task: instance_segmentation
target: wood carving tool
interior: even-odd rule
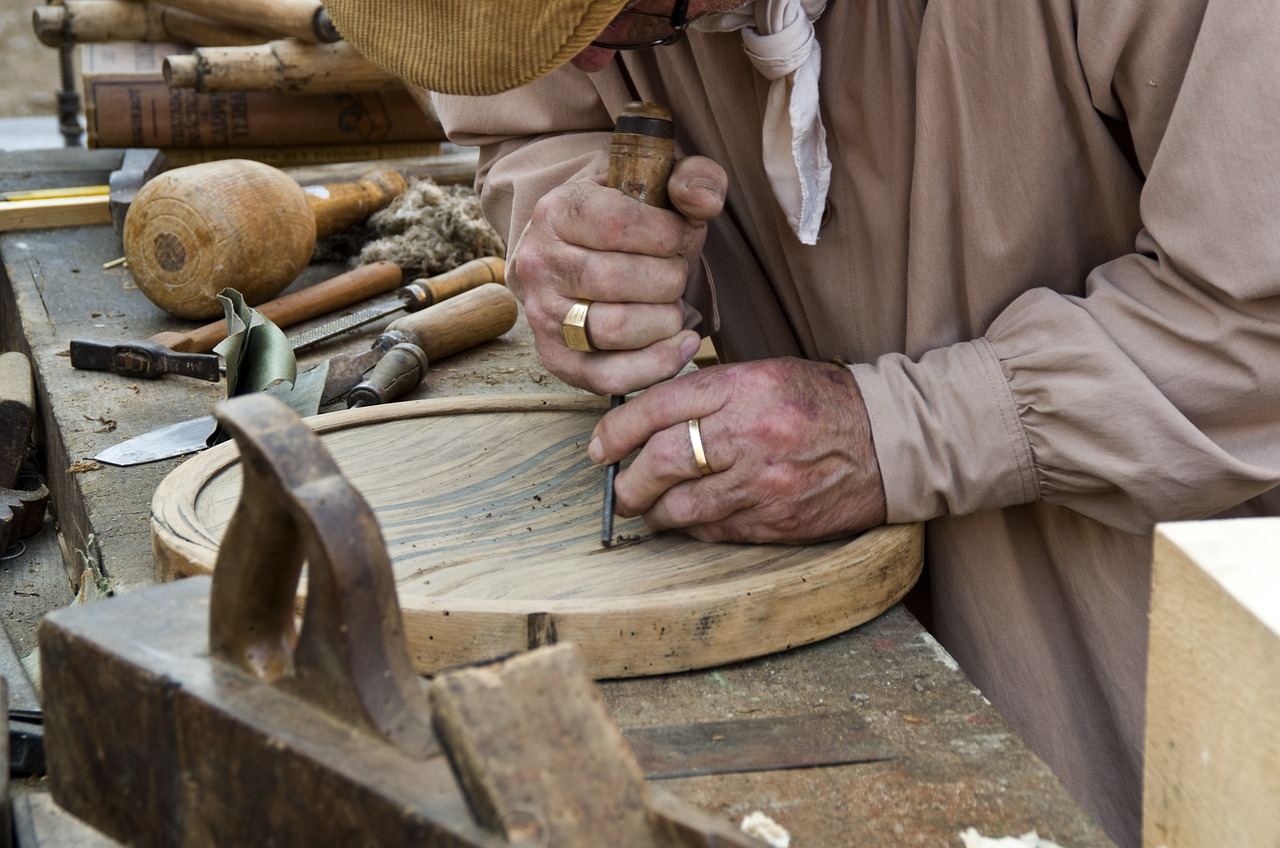
[[[128,209],[123,232],[124,253],[138,288],[156,305],[181,318],[213,319],[224,311],[216,296],[225,288],[237,289],[251,307],[271,299],[292,282],[311,260],[317,238],[341,231],[387,205],[407,186],[403,175],[387,168],[376,169],[355,182],[303,187],[279,170],[256,161],[233,159],[186,166],[161,173],[143,186]]]
[[[478,258],[436,276],[416,279],[395,291],[397,299],[379,303],[292,337],[290,341],[295,353],[303,352],[332,339],[401,311],[415,312],[487,283],[503,284],[505,280],[505,263],[503,259],[491,256]]]
[[[114,838],[141,845],[444,845],[483,848],[539,843],[564,848],[613,845],[659,848],[763,847],[731,825],[649,786],[572,645],[555,645],[493,665],[443,672],[426,687],[413,673],[391,562],[376,516],[309,426],[276,399],[258,393],[229,400],[216,412],[240,448],[243,487],[213,574],[142,589],[102,603],[59,609],[41,621],[40,642],[45,701],[45,746],[51,795],[58,805]],[[300,627],[294,622],[303,561],[307,565],[307,595]]]
[[[154,379],[168,372],[214,381],[219,379],[219,357],[211,352],[227,335],[227,321],[223,318],[191,330],[161,332],[142,342],[112,343],[73,339],[70,343],[71,365],[80,369],[112,371],[137,378]],[[378,261],[257,306],[258,311],[282,329],[375,296],[395,290],[404,281],[400,267],[390,261]],[[435,278],[429,278],[423,285],[436,291],[430,284]]]
[[[389,349],[400,343],[411,343],[420,349],[421,357],[409,353],[406,359],[399,353],[393,362],[366,381],[370,384],[358,397],[359,405],[388,401],[415,387],[425,373],[424,360],[435,361],[501,335],[514,325],[518,311],[514,295],[502,285],[488,283],[393,322],[384,336],[394,340],[380,349],[376,346],[365,354],[331,360],[330,373],[341,372],[347,385],[333,384],[336,399],[362,381],[365,371],[376,365]],[[174,457],[202,450],[213,427],[213,416],[200,417],[165,426],[117,444],[98,453],[93,459],[116,466],[130,466]]]
[[[344,354],[330,358],[322,403],[329,403],[351,392],[353,405],[369,405],[384,402],[416,387],[425,374],[427,363],[499,336],[511,329],[518,317],[518,306],[514,295],[501,284],[487,283],[426,309],[411,313],[391,323],[377,338],[369,350],[359,354]]]
[[[615,131],[611,139],[607,184],[648,205],[663,207],[668,206],[667,183],[674,165],[674,128],[669,110],[658,104],[634,101],[624,107],[615,125]],[[601,542],[606,549],[613,545],[614,485],[619,463],[613,463],[606,469]],[[624,396],[611,397],[611,409],[624,402]]]

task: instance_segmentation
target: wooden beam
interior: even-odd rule
[[[0,202],[0,232],[112,223],[108,202],[108,195],[105,191],[100,194],[81,196],[41,198]]]

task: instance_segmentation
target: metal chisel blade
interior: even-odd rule
[[[97,461],[116,466],[131,466],[180,456],[202,450],[215,427],[215,419],[210,414],[157,429],[125,441],[104,450],[93,457]]]

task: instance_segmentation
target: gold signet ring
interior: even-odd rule
[[[699,419],[695,418],[688,421],[688,430],[694,459],[700,473],[704,476],[714,473],[707,460],[700,434],[700,428]]]
[[[585,299],[579,299],[569,310],[562,322],[562,331],[566,345],[573,350],[583,352],[592,352],[596,350],[591,344],[587,335],[586,324],[589,308],[593,302]]]

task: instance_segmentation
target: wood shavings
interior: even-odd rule
[[[478,195],[468,186],[440,186],[430,179],[416,179],[388,206],[370,216],[364,225],[329,237],[318,244],[315,258],[322,261],[345,261],[352,267],[383,260],[391,261],[403,268],[406,279],[438,274],[476,258],[505,255],[505,243],[484,219]]]
[[[744,817],[740,825],[740,830],[744,833],[762,841],[774,848],[789,848],[791,840],[789,832],[764,813],[760,811],[755,811]]]
[[[1019,837],[1005,837],[995,838],[983,836],[971,827],[958,834],[965,848],[1062,848],[1056,844],[1047,840],[1041,839],[1035,831],[1028,832]]]

